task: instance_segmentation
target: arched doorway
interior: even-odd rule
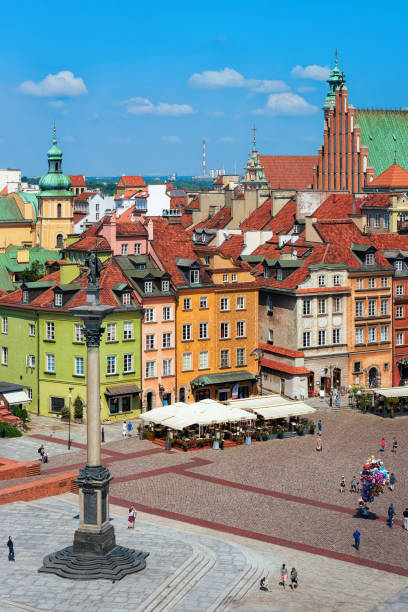
[[[56,238],[56,247],[59,248],[63,248],[64,246],[64,241],[63,236],[62,234],[58,234]]]
[[[369,388],[376,388],[378,383],[378,371],[376,367],[371,367],[369,370],[368,374],[368,378]]]
[[[152,393],[151,391],[147,393],[146,398],[146,407],[147,411],[148,411],[152,410],[153,406],[153,391]]]
[[[179,391],[179,401],[181,402],[185,402],[185,388],[183,387],[181,387]]]
[[[307,376],[308,384],[308,397],[313,397],[314,395],[314,372],[312,371],[310,372],[309,372]]]

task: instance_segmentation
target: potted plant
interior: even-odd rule
[[[262,439],[263,441],[267,441],[268,439],[268,431],[266,428],[262,430]]]
[[[283,428],[279,428],[277,431],[277,438],[282,439],[283,439],[284,435],[284,431]]]
[[[75,422],[81,423],[83,419],[83,404],[79,396],[77,396],[74,402],[74,418]]]
[[[299,436],[303,436],[304,434],[304,427],[303,425],[299,425],[297,428],[297,433]]]

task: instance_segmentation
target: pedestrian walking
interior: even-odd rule
[[[361,493],[361,483],[359,479],[357,482],[357,493]]]
[[[260,581],[260,590],[265,591],[269,591],[268,584],[267,585],[266,577],[263,577]]]
[[[396,513],[393,504],[390,504],[389,508],[388,509],[388,524],[391,529],[393,526],[393,521],[396,515]]]
[[[385,451],[386,443],[384,436],[381,441],[381,451],[383,452]]]
[[[394,490],[395,482],[396,482],[396,478],[394,474],[395,473],[391,473],[390,475],[389,482],[389,488],[392,492]]]
[[[128,529],[134,529],[135,525],[136,512],[134,506],[132,506],[129,508],[128,515]]]
[[[286,588],[286,584],[288,573],[286,566],[283,564],[280,571],[281,582],[283,586],[284,590]]]
[[[403,512],[404,521],[403,526],[404,529],[407,530],[408,530],[408,506]]]
[[[360,543],[360,532],[357,530],[355,530],[354,534],[353,532],[354,542],[354,546],[358,552],[359,549]]]
[[[127,423],[128,437],[131,437],[132,427],[132,423],[129,421],[128,425]]]
[[[296,568],[292,567],[290,575],[291,581],[291,588],[292,590],[297,588],[298,586],[298,576]]]
[[[356,478],[354,475],[351,481],[350,492],[357,492],[357,483]]]
[[[14,546],[14,542],[12,536],[9,536],[9,538],[7,542],[7,546],[9,550],[8,558],[10,562],[13,561],[14,563],[15,559]]]
[[[123,439],[125,439],[127,435],[127,425],[126,421],[123,421],[122,428],[122,433]]]
[[[396,438],[394,438],[392,442],[392,452],[397,453],[398,446],[398,442]]]
[[[40,459],[43,463],[44,461],[45,451],[43,443],[38,449],[38,452],[40,456]]]
[[[322,451],[322,440],[321,435],[319,432],[316,439],[316,451]]]
[[[320,432],[322,432],[322,422],[319,418],[317,425],[319,433]]]
[[[345,491],[346,485],[345,481],[345,477],[343,475],[340,483],[340,493],[344,493]]]

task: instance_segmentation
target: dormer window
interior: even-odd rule
[[[199,284],[200,280],[200,271],[198,270],[190,270],[190,284]]]
[[[130,292],[127,292],[122,294],[122,304],[125,305],[130,305],[131,303],[131,296]]]
[[[396,271],[402,271],[403,269],[403,261],[401,260],[396,260],[394,263],[394,267]]]
[[[163,280],[161,284],[161,288],[162,292],[169,292],[170,288],[170,282],[167,280]]]
[[[54,304],[56,307],[60,307],[63,305],[62,294],[62,293],[57,292],[59,293],[55,293],[54,298]]]
[[[22,303],[24,304],[28,304],[29,302],[29,292],[27,290],[23,290],[22,295]]]
[[[146,281],[144,284],[144,292],[147,293],[152,293],[153,291],[153,285],[152,281]]]
[[[270,272],[269,268],[265,266],[264,269],[264,273],[263,275],[265,279],[269,279],[270,277]]]
[[[326,283],[325,279],[325,275],[319,275],[318,280],[318,286],[320,287],[324,287]]]
[[[367,253],[365,256],[365,264],[368,265],[374,265],[375,263],[375,258],[374,253]]]
[[[276,279],[279,281],[283,280],[282,279],[282,270],[281,268],[277,268],[276,275]]]

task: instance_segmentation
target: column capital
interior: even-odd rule
[[[89,328],[85,326],[81,329],[83,329],[83,333],[85,337],[87,347],[91,348],[92,347],[99,347],[100,345],[101,337],[104,331],[104,327],[94,328]]]

